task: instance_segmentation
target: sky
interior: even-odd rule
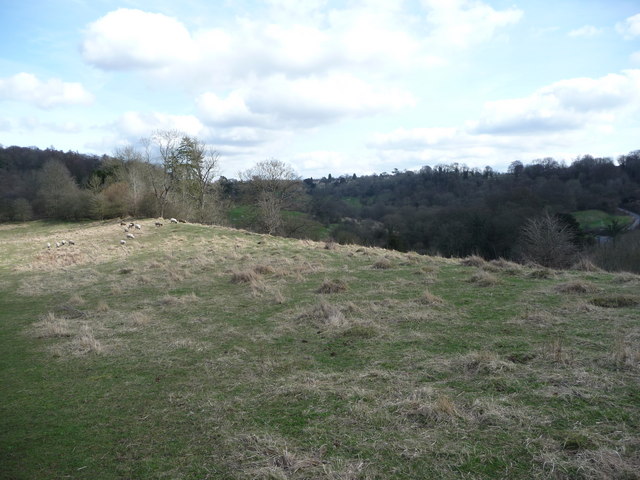
[[[176,129],[202,140],[220,153],[221,174],[232,177],[263,160],[278,159],[291,165],[302,178],[390,172],[456,162],[472,167],[505,171],[510,163],[551,157],[568,163],[585,154],[614,158],[640,148],[640,0],[352,0],[219,0],[0,0],[0,144],[67,150],[102,155],[149,137],[154,131]]]

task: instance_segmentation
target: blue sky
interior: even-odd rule
[[[455,162],[473,167],[505,170],[511,161],[551,157],[569,162],[583,154],[614,157],[640,148],[640,4],[637,0],[523,1],[482,0],[342,1],[309,0],[223,1],[0,0],[0,143],[102,154],[138,141],[159,129],[177,129],[201,139],[220,151],[222,174],[233,177],[262,159],[276,158],[291,164],[302,177],[382,172]]]

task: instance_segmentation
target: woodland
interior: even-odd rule
[[[290,165],[275,159],[262,160],[233,179],[218,175],[223,158],[197,138],[174,131],[160,131],[141,141],[140,147],[119,148],[111,155],[100,156],[31,147],[0,147],[0,222],[19,222],[37,219],[75,221],[117,218],[173,217],[196,223],[225,225],[269,234],[347,244],[356,244],[449,257],[480,256],[488,260],[502,258],[564,268],[582,261],[604,269],[640,271],[640,240],[631,215],[640,213],[640,149],[614,159],[584,155],[567,164],[548,157],[525,163],[515,160],[504,173],[487,167],[482,170],[455,163],[425,166],[417,171],[394,171],[376,174],[302,179]],[[583,220],[587,212],[598,212],[605,219],[595,226]],[[550,245],[558,245],[559,252],[549,254]]]

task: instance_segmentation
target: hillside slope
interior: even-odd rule
[[[153,225],[153,220],[143,220],[142,229],[122,246],[123,228],[113,222],[78,224],[32,223],[0,226],[0,466],[0,477],[15,479],[209,478],[340,479],[453,478],[637,478],[640,467],[640,276],[589,272],[559,272],[473,258],[454,260],[352,246],[328,245],[190,224]],[[54,246],[63,239],[76,245]]]

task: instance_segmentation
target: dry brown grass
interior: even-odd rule
[[[260,264],[253,267],[253,271],[257,274],[262,275],[266,275],[273,274],[276,272],[274,268],[269,265]]]
[[[109,311],[110,309],[109,305],[104,300],[100,300],[97,304],[96,307],[96,311],[100,313],[105,313]]]
[[[131,322],[134,326],[141,327],[149,325],[151,323],[152,319],[148,312],[144,311],[137,311],[132,313],[130,319],[131,317]]]
[[[479,351],[466,354],[453,361],[454,365],[458,365],[464,372],[474,374],[490,374],[494,373],[514,370],[516,366],[513,362],[501,360],[497,354],[487,351]]]
[[[382,258],[378,260],[371,266],[375,269],[379,269],[383,270],[390,269],[393,267],[392,263],[389,259],[385,258]]]
[[[81,328],[78,336],[73,339],[72,344],[72,351],[77,355],[98,354],[103,352],[103,347],[99,341],[95,337],[92,328],[84,323]]]
[[[585,257],[581,257],[575,264],[571,266],[571,270],[574,270],[586,272],[604,272],[601,268],[595,265],[589,258]]]
[[[494,275],[488,272],[482,270],[474,273],[468,280],[468,282],[484,287],[489,287],[497,285],[500,283],[498,278]]]
[[[445,301],[440,297],[431,293],[429,290],[425,290],[422,295],[418,298],[418,302],[425,305],[440,306],[444,305]]]
[[[339,308],[324,301],[322,301],[299,315],[297,319],[306,322],[311,322],[316,328],[341,328],[347,325],[347,321],[343,313]]]
[[[634,307],[640,303],[640,298],[634,295],[622,294],[617,295],[613,294],[591,299],[591,303],[596,306],[606,308],[617,308]]]
[[[233,271],[231,277],[231,282],[236,284],[245,283],[250,283],[248,284],[257,283],[260,279],[260,274],[253,269],[249,270]]]
[[[339,293],[347,291],[348,289],[347,283],[340,279],[325,279],[316,292],[323,294],[328,294]]]
[[[37,338],[52,338],[67,337],[71,336],[70,327],[69,329],[68,321],[64,318],[56,316],[54,312],[49,312],[42,317],[41,321],[34,325]]]
[[[395,404],[396,411],[403,416],[414,422],[424,425],[455,422],[464,416],[450,396],[439,393],[429,387],[414,390],[408,398],[402,399]]]
[[[73,306],[77,307],[85,305],[86,301],[79,295],[78,294],[74,294],[69,298],[68,303]]]
[[[599,290],[595,285],[584,281],[571,281],[554,286],[554,290],[559,293],[593,293]]]
[[[487,261],[482,258],[476,255],[471,255],[473,256],[470,256],[460,260],[460,264],[465,266],[469,266],[481,268],[487,266]]]

